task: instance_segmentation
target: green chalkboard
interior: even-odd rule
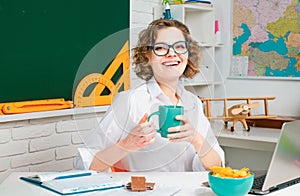
[[[97,45],[97,59],[93,59],[91,63],[85,66],[100,72],[106,69],[106,68],[123,45],[129,38],[129,0],[110,1],[98,0],[0,0],[0,91],[0,102],[7,102],[62,98],[68,100],[72,100],[73,89],[80,78],[92,70],[81,69],[83,60],[90,62],[85,58]],[[79,73],[78,70],[84,70]]]

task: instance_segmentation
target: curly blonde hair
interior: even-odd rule
[[[151,67],[149,63],[149,54],[152,50],[151,47],[156,39],[158,30],[169,27],[173,27],[177,28],[182,31],[185,38],[190,44],[188,55],[188,62],[185,70],[182,76],[188,78],[192,78],[200,72],[199,65],[201,58],[200,47],[196,41],[192,39],[188,27],[184,24],[176,20],[163,19],[159,19],[151,22],[146,29],[142,30],[139,34],[139,39],[136,47],[132,49],[133,56],[133,62],[135,66],[134,70],[137,76],[144,80],[149,80],[153,76],[153,72]]]

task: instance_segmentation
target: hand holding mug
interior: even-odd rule
[[[178,142],[185,141],[190,143],[193,144],[196,142],[198,142],[203,143],[204,139],[202,135],[197,131],[195,129],[186,116],[177,116],[176,119],[182,121],[183,123],[182,125],[174,127],[169,128],[168,131],[174,134],[169,134],[168,137],[172,142]]]
[[[151,144],[155,141],[155,133],[156,135],[155,124],[154,126],[153,122],[147,122],[148,114],[146,113],[140,121],[138,125],[133,128],[130,132],[127,137],[120,141],[120,145],[125,149],[128,151],[136,151],[142,148]]]

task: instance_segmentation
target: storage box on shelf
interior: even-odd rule
[[[196,4],[188,4],[172,5],[170,6],[172,18],[178,20],[182,22],[188,26],[191,32],[192,37],[198,42],[201,47],[202,51],[202,61],[200,67],[200,73],[195,78],[191,79],[182,79],[182,83],[183,82],[187,89],[199,96],[204,97],[215,97],[215,85],[223,85],[222,78],[220,76],[220,72],[218,72],[215,57],[215,51],[217,47],[220,51],[220,46],[215,44],[215,15],[213,7],[194,3]],[[163,6],[159,6],[154,8],[154,19],[163,18],[164,7]]]

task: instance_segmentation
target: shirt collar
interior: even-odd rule
[[[176,92],[179,97],[179,100],[178,105],[180,105],[184,106],[185,110],[187,110],[191,109],[195,107],[195,100],[190,96],[190,92],[187,92],[187,91],[181,83],[179,82],[176,88]],[[164,96],[168,101],[170,101],[163,92],[160,88],[157,82],[153,76],[151,79],[146,82],[148,91],[151,97],[151,99],[157,99],[162,100]]]
[[[151,79],[147,81],[147,83],[148,91],[152,93],[149,93],[152,99],[158,98],[158,97],[162,96],[166,96],[161,89],[158,84],[154,77],[151,78]],[[183,99],[181,98],[183,97],[185,93],[184,92],[185,90],[183,86],[179,84],[178,84],[176,88],[176,92],[179,97],[179,99]]]
[[[154,77],[153,77],[149,80],[148,80],[146,84],[147,84],[148,91],[152,99],[154,99],[158,97],[159,95],[163,94],[163,93]]]

